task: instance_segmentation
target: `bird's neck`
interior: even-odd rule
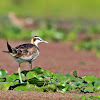
[[[35,41],[34,43],[38,48],[38,41]]]
[[[38,43],[40,42],[36,41],[33,41],[33,39],[31,39],[31,44],[36,45],[38,48]]]

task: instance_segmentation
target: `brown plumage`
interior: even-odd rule
[[[12,56],[13,56],[15,60],[19,63],[28,62],[30,63],[34,60],[38,57],[39,53],[39,49],[36,45],[28,43],[29,44],[23,44],[18,46],[14,48],[11,48],[11,47],[8,43],[7,41],[7,46],[9,51],[3,51],[7,53],[8,53]],[[32,67],[32,66],[31,65],[31,67]],[[34,58],[35,58],[35,59],[34,59]]]
[[[14,57],[26,57],[24,56],[29,57],[31,55],[36,55],[37,51],[38,49],[39,51],[38,47],[32,44],[24,44],[20,45],[14,48],[12,48],[12,52]]]
[[[40,37],[36,36],[31,39],[31,43],[23,44],[18,46],[14,48],[12,48],[9,44],[7,40],[7,45],[8,51],[4,51],[2,52],[9,53],[19,64],[19,69],[18,70],[21,83],[22,83],[22,80],[20,74],[20,64],[25,62],[29,62],[31,69],[32,67],[32,61],[33,61],[39,56],[39,52],[40,52],[38,47],[38,43],[43,42],[48,43],[48,42],[41,39]]]

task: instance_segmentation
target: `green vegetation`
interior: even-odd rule
[[[100,57],[100,39],[89,39],[91,40],[81,41],[74,46],[75,51],[76,50],[81,50],[79,49],[86,50],[92,50],[96,52],[96,56],[99,57]]]
[[[32,34],[32,37],[36,35],[37,36],[39,36],[44,39],[56,41],[63,40],[67,39],[66,38],[66,34],[63,32],[58,31],[53,29],[38,29],[40,30],[36,30],[32,31],[31,36]]]
[[[83,27],[80,23],[80,28],[77,29],[76,27],[75,29],[77,33],[77,34],[74,35],[77,35],[77,39],[81,39],[77,41],[79,42],[76,42],[73,46],[74,49],[77,50],[82,50],[95,51],[97,57],[100,57],[100,37],[99,39],[100,33],[100,24],[96,24],[92,25],[94,24],[88,26],[88,27],[83,25]],[[82,39],[78,38],[79,34],[81,37],[82,34],[82,30],[84,32],[83,35],[86,36]],[[73,32],[75,33],[75,31]]]
[[[58,29],[58,30],[53,28],[53,25],[49,24],[51,25],[49,26],[45,23],[44,27],[41,26],[39,29],[35,29],[31,30],[26,28],[20,28],[16,26],[10,24],[12,23],[6,21],[1,24],[0,25],[1,26],[0,29],[0,38],[5,38],[9,40],[26,40],[30,39],[34,36],[39,36],[44,39],[50,41],[48,40],[53,41],[63,41],[65,40],[72,41],[77,39],[77,34],[73,33],[75,32],[70,32],[70,31],[66,34],[65,30],[62,30]]]
[[[100,91],[100,78],[96,77],[97,76],[87,75],[83,77],[80,77],[78,76],[76,71],[73,72],[73,75],[67,74],[66,75],[59,73],[55,74],[47,70],[44,70],[39,67],[35,67],[34,69],[27,71],[25,70],[21,72],[21,76],[23,81],[22,85],[20,82],[19,84],[19,77],[18,73],[12,73],[11,75],[7,75],[7,71],[3,69],[0,70],[0,89],[3,90],[10,90],[27,91],[33,91],[37,90],[35,91],[50,92],[48,91],[57,92],[61,92],[63,93],[67,91],[72,92],[77,90],[77,92],[90,93],[91,93],[95,92]]]
[[[65,40],[66,38],[66,34],[63,32],[62,32],[52,29],[48,30],[50,29],[46,29],[34,30],[33,31],[26,29],[21,29],[17,27],[13,26],[6,26],[8,27],[1,28],[0,31],[0,37],[2,38],[6,38],[12,40],[24,40],[22,39],[27,40],[32,38],[30,37],[36,36],[40,36],[41,38],[55,41]]]
[[[96,34],[100,34],[100,24],[95,24],[97,25],[90,25],[92,26],[87,28],[88,35],[90,35],[95,33]]]
[[[63,19],[61,18],[68,19],[83,18],[91,20],[89,19],[100,19],[100,12],[99,14],[100,8],[100,2],[99,0],[93,1],[95,0],[76,0],[74,3],[73,0],[67,1],[69,0],[64,0],[60,1],[56,0],[41,0],[43,1],[39,0],[28,0],[30,1],[24,0],[1,0],[0,4],[0,8],[3,10],[0,10],[0,15],[8,15],[6,14],[10,11],[13,11],[17,13],[18,15],[27,16],[32,16],[36,18],[48,18],[52,19],[50,18],[60,19],[58,18]]]
[[[95,96],[85,97],[85,95],[81,95],[81,97],[77,96],[75,96],[75,99],[79,99],[86,100],[100,100],[100,94],[99,96]]]
[[[58,28],[58,29],[54,27],[58,27],[57,23],[55,26],[54,23],[51,22],[49,23],[45,21],[45,23],[41,23],[40,21],[39,25],[40,24],[37,29],[29,30],[31,29],[25,28],[20,28],[11,24],[7,18],[6,21],[4,17],[4,20],[2,17],[0,21],[1,22],[0,25],[0,38],[4,38],[12,40],[27,40],[36,35],[36,36],[40,36],[41,38],[52,41],[74,41],[75,39],[75,42],[78,38],[78,36],[82,34],[83,31],[85,35],[87,38],[85,39],[89,41],[90,39],[91,41],[91,35],[96,34],[94,35],[98,35],[100,32],[100,26],[99,24],[89,25],[88,27],[81,23],[82,22],[80,22],[75,23],[74,21],[72,25],[73,27],[69,29],[62,29]]]
[[[33,30],[31,34],[32,37],[36,35],[41,37],[42,38],[47,40],[58,41],[64,41],[64,40],[68,41],[72,41],[77,39],[77,34],[73,33],[75,32],[69,32],[67,35],[66,33],[59,30],[53,29],[40,29],[36,30]]]
[[[5,26],[0,28],[0,36],[1,38],[5,38],[11,40],[24,40],[22,39],[26,40],[31,38],[31,34],[30,36],[31,31],[26,29],[21,29],[17,27],[10,25],[9,26]]]

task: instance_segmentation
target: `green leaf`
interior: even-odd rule
[[[80,97],[75,95],[75,97],[74,95],[75,99],[80,99]]]
[[[33,78],[37,76],[37,73],[34,71],[29,71],[26,75],[27,79],[29,79]]]
[[[94,91],[94,88],[92,87],[85,87],[84,90],[84,92],[89,92],[90,93]]]
[[[23,91],[34,91],[35,90],[35,86],[31,84],[23,85],[23,84],[19,86],[18,85],[15,89],[14,87],[14,90]]]
[[[70,86],[71,84],[71,90],[73,90],[77,89],[77,86],[71,83]]]
[[[53,75],[53,73],[47,70],[44,70],[43,75],[46,77],[52,77]]]
[[[35,77],[41,81],[44,81],[44,76],[42,75],[38,75]]]
[[[0,69],[0,78],[5,78],[7,75],[7,71],[3,69]]]
[[[54,84],[50,84],[48,87],[49,92],[50,90],[55,91],[56,89],[56,85]]]
[[[77,81],[78,82],[73,82],[74,85],[79,86],[81,83]]]
[[[69,85],[70,84],[64,84],[66,83],[62,84],[57,85],[57,86],[60,91],[60,92],[64,93],[64,92],[68,91]]]
[[[86,99],[85,95],[81,95],[82,100],[86,100]]]
[[[45,81],[43,79],[43,81],[38,79],[34,77],[34,78],[29,79],[28,81],[30,84],[34,84],[38,86],[43,86],[43,85]]]
[[[89,75],[87,75],[83,77],[84,80],[89,83],[95,82],[95,80],[99,79],[95,76]]]
[[[0,90],[8,90],[11,84],[14,84],[11,82],[0,82]]]
[[[12,74],[7,76],[6,79],[7,82],[12,82],[17,79],[19,79],[19,74],[17,73],[12,73]],[[25,78],[24,74],[21,73],[21,76],[22,80],[25,80]]]
[[[60,73],[58,73],[55,75],[55,79],[60,82],[63,83],[67,83],[65,82],[70,81],[70,76],[65,75]],[[73,75],[73,77],[74,77],[74,76]]]
[[[66,87],[69,87],[69,84],[63,83],[59,83],[61,84],[57,84],[57,86],[59,89],[60,90],[61,90]]]
[[[6,78],[0,78],[0,82],[5,82],[6,80]]]
[[[100,89],[100,85],[96,85],[95,87],[95,91],[99,91]]]
[[[78,78],[76,77],[78,77],[77,72],[78,71],[74,71],[73,73],[74,77]]]
[[[44,70],[39,67],[35,67],[32,71],[36,71],[37,74],[43,74],[43,72]]]
[[[43,86],[41,87],[40,87],[36,90],[43,92],[48,92],[48,86]]]
[[[67,79],[68,77],[68,81],[76,81],[77,78],[69,74],[64,75],[66,76]]]

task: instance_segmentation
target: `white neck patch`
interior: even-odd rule
[[[36,40],[34,43],[38,48],[38,43],[42,42],[40,40]]]

